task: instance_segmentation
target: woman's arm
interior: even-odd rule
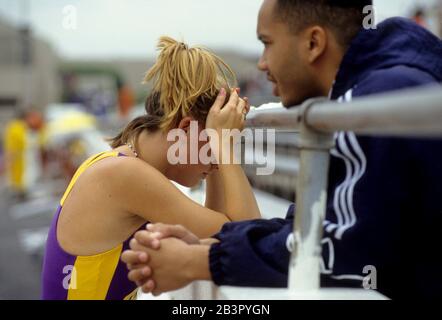
[[[224,191],[224,195],[227,200],[225,204],[225,211],[241,218],[237,220],[243,220],[260,219],[261,215],[255,196],[248,180],[241,166],[237,164],[219,164],[219,172],[221,183],[225,186]]]
[[[104,174],[107,178],[106,189],[107,196],[120,206],[120,209],[132,215],[140,216],[145,220],[154,223],[160,222],[167,224],[181,224],[200,238],[208,238],[219,231],[224,223],[246,219],[254,216],[248,215],[248,209],[241,213],[235,212],[221,213],[207,208],[190,199],[177,188],[162,174],[154,168],[135,158],[122,158],[112,158],[112,165],[106,166]]]
[[[206,197],[205,206],[211,209],[222,213],[233,212],[238,212],[238,218],[244,213],[246,214],[242,220],[256,219],[261,218],[260,210],[259,210],[253,190],[241,166],[231,164],[233,165],[222,165],[207,177],[206,182]],[[230,186],[227,188],[224,186]]]
[[[206,182],[206,197],[205,206],[213,210],[224,213],[233,212],[238,212],[238,218],[244,213],[246,214],[242,220],[261,218],[261,216],[253,190],[241,166],[232,164],[233,165],[222,165],[207,177]]]
[[[214,169],[212,173],[206,178],[206,195],[205,206],[210,209],[223,213],[227,213],[226,207],[226,203],[224,186],[222,182],[222,177],[221,177],[218,169]]]
[[[241,220],[256,219],[261,217],[258,205],[249,182],[242,168],[235,159],[235,148],[234,144],[236,139],[232,139],[233,135],[240,132],[244,127],[245,118],[244,116],[250,109],[247,98],[241,100],[236,91],[233,91],[228,102],[224,107],[217,101],[211,109],[208,116],[206,124],[207,132],[209,136],[212,152],[218,163],[219,169],[216,178],[217,188],[212,183],[210,192],[224,190],[222,197],[217,201],[221,202],[224,198],[224,205],[222,208],[228,213],[233,214]],[[210,194],[212,203],[213,194]]]

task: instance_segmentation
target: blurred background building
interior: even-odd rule
[[[0,125],[4,126],[4,122],[14,114],[14,109],[23,104],[33,105],[42,110],[50,103],[57,101],[59,97],[59,90],[57,78],[57,74],[60,61],[57,55],[49,43],[41,39],[34,37],[30,28],[20,27],[13,24],[0,16]]]

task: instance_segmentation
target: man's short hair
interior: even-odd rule
[[[310,26],[317,24],[329,28],[333,32],[341,46],[348,47],[351,41],[357,34],[363,26],[363,21],[365,16],[363,12],[364,7],[368,5],[372,5],[372,0],[277,0],[275,13],[282,22],[288,23],[290,28],[295,34]]]

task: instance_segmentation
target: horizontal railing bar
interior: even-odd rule
[[[375,96],[357,99],[348,103],[337,103],[327,102],[315,105],[311,107],[306,116],[306,122],[309,127],[318,131],[331,133],[337,131],[353,131],[359,134],[374,135],[417,136],[442,136],[442,88],[432,89],[409,90],[403,91],[392,94],[379,95]]]
[[[304,115],[306,124],[312,129],[326,133],[331,133],[337,131],[353,131],[360,134],[377,135],[416,136],[442,136],[442,89],[439,85],[435,87],[407,90],[356,99],[350,102],[342,103],[321,100],[312,104],[310,108],[294,107],[289,109],[279,108],[259,110],[259,108],[250,112],[245,127],[254,128],[268,128],[297,130]],[[302,115],[302,110],[307,110],[306,114]]]
[[[296,130],[299,122],[300,110],[297,108],[289,109],[281,108],[266,109],[262,110],[256,109],[251,111],[247,117],[246,123],[246,127],[251,128],[264,128],[287,129],[291,129]]]

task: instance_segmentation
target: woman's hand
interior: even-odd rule
[[[220,93],[210,111],[206,123],[206,132],[209,139],[212,152],[217,164],[223,163],[226,161],[232,164],[233,150],[232,139],[235,135],[240,133],[244,128],[246,116],[250,109],[248,98],[241,99],[238,94],[239,89],[232,90],[228,103],[224,105],[226,96],[225,89],[221,89]]]
[[[220,134],[222,129],[231,129],[229,130],[237,129],[241,131],[244,129],[245,117],[250,110],[250,106],[246,97],[243,99],[238,96],[239,89],[232,90],[229,101],[224,106],[226,95],[225,88],[222,88],[217,98],[208,115],[206,122],[206,129],[214,129]]]
[[[194,245],[196,244],[200,244],[200,239],[190,231],[184,227],[180,225],[171,225],[160,223],[153,224],[147,224],[146,228],[148,232],[138,232],[135,238],[142,244],[149,247],[153,249],[158,249],[160,240],[167,238],[173,237],[181,240],[188,244]]]

